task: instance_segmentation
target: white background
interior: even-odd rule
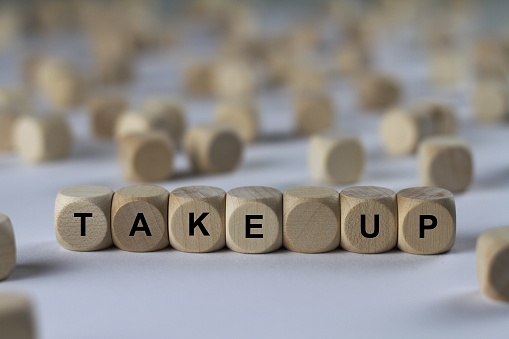
[[[508,336],[509,304],[496,303],[481,296],[476,279],[475,240],[485,228],[509,225],[509,132],[508,125],[477,125],[471,118],[469,81],[463,81],[456,87],[436,88],[429,83],[424,57],[418,49],[404,48],[404,54],[381,48],[377,60],[378,66],[399,76],[405,86],[405,104],[430,95],[454,105],[460,116],[459,134],[472,143],[474,162],[474,180],[467,192],[456,195],[457,217],[457,242],[449,253],[435,256],[416,256],[395,250],[385,254],[361,255],[338,250],[324,254],[300,254],[284,250],[262,255],[246,255],[224,250],[208,254],[189,254],[170,249],[152,253],[130,253],[115,249],[89,253],[72,252],[62,249],[56,241],[53,228],[54,198],[62,187],[86,184],[106,185],[116,189],[131,184],[123,180],[116,158],[115,145],[91,139],[84,108],[70,114],[75,137],[74,153],[69,160],[28,166],[14,154],[0,155],[0,211],[10,216],[14,225],[18,244],[18,266],[12,277],[0,284],[0,291],[20,291],[33,297],[39,331],[42,338],[142,338],[199,337],[255,338],[266,337],[379,337],[431,337],[435,336],[503,338]],[[235,173],[210,176],[195,176],[186,174],[188,164],[183,154],[177,155],[177,176],[160,184],[169,190],[188,185],[213,185],[227,190],[242,185],[265,185],[284,190],[290,187],[313,184],[307,169],[307,140],[291,138],[291,98],[284,90],[260,93],[263,139],[247,148],[242,165]],[[384,153],[378,141],[378,115],[358,112],[351,83],[335,79],[332,84],[337,110],[337,129],[359,132],[366,148],[367,164],[363,178],[357,185],[377,185],[395,190],[418,185],[416,157],[392,158]],[[179,95],[177,64],[182,64],[184,56],[170,53],[145,56],[139,66],[141,81],[128,89],[132,105],[136,107],[149,95]],[[214,103],[208,100],[185,100],[190,125],[212,119]],[[12,70],[15,58],[8,55],[2,61],[6,84],[18,77]]]

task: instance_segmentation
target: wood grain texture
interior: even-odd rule
[[[228,125],[236,129],[243,141],[247,143],[255,140],[258,136],[260,127],[259,124],[259,115],[254,103],[248,100],[241,100],[232,99],[228,100],[224,100],[216,107],[215,114],[215,121],[222,124]]]
[[[425,186],[434,186],[443,188],[453,192],[457,192],[464,191],[468,187],[472,180],[473,174],[473,165],[472,152],[468,143],[463,139],[456,137],[432,137],[424,140],[419,147],[418,158],[419,156],[419,173],[421,184]]]
[[[483,80],[479,81],[474,90],[473,97],[474,111],[475,117],[479,122],[493,123],[509,121],[509,88],[504,77],[504,81],[494,80]]]
[[[363,173],[365,164],[365,154],[363,146],[359,138],[353,134],[338,132],[318,134],[310,138],[308,153],[308,164],[312,178],[317,181],[338,184],[349,183],[358,181],[361,177]]]
[[[147,132],[143,133],[127,135],[119,140],[119,157],[123,174],[129,180],[143,182],[158,181],[168,179],[173,173],[175,150],[172,140],[166,134],[158,132]]]
[[[33,309],[32,302],[27,296],[15,293],[10,293],[2,292],[0,295],[0,338],[5,339],[32,339],[36,338],[36,330],[34,322]]]
[[[509,302],[509,227],[491,228],[482,233],[477,240],[476,250],[477,264],[477,270],[478,280],[481,292],[490,298],[501,301]]]
[[[401,90],[400,85],[396,79],[384,74],[371,73],[363,76],[359,81],[357,94],[359,103],[362,108],[366,110],[384,110],[397,104],[401,96]]]
[[[45,116],[25,116],[17,120],[14,127],[14,141],[15,149],[26,162],[33,163],[61,159],[69,156],[71,152],[73,139],[70,127],[65,117],[58,115],[47,115]]]
[[[127,103],[125,98],[119,95],[111,95],[113,94],[105,95],[94,95],[88,102],[88,108],[90,119],[90,124],[93,135],[97,138],[104,139],[112,139],[114,135],[115,126],[119,118],[125,111],[127,107]]]
[[[112,199],[114,192],[107,186],[77,186],[65,188],[58,192],[55,204],[55,231],[57,239],[61,246],[69,250],[78,251],[93,251],[105,249],[112,245],[111,228],[110,220]],[[90,214],[83,218],[74,214]],[[83,220],[85,225],[84,231],[82,228]]]
[[[0,214],[0,281],[5,279],[9,277],[14,270],[16,265],[17,256],[16,251],[16,244],[14,232],[12,224],[9,218],[5,214]]]
[[[210,125],[198,125],[193,127],[188,130],[184,138],[184,149],[186,153],[194,171],[201,173],[211,173],[226,172],[234,170],[241,162],[244,149],[244,145],[237,131],[229,126],[216,124]]]
[[[295,128],[297,133],[303,135],[309,135],[326,131],[334,128],[335,112],[332,99],[325,91],[304,91],[298,93],[295,98],[294,109]]]
[[[444,189],[432,187],[414,187],[401,190],[397,193],[398,215],[398,248],[406,252],[414,254],[437,254],[446,252],[450,250],[454,244],[456,235],[456,214],[454,198],[452,193]],[[433,226],[433,221],[428,218],[421,220],[421,216],[431,216],[436,218],[436,224],[434,228],[425,228]],[[424,224],[424,228],[420,226]]]
[[[426,137],[432,135],[434,131],[433,122],[431,116],[425,112],[420,110],[406,109],[396,108],[384,113],[381,120],[379,133],[382,144],[386,152],[392,155],[406,155],[414,153],[417,149],[420,142]]]
[[[158,186],[146,185],[137,185],[123,188],[114,193],[112,203],[111,222],[113,243],[119,248],[126,251],[135,252],[146,252],[159,250],[169,245],[167,216],[169,193],[166,189]],[[141,217],[143,217],[146,222],[147,229],[140,229],[144,227]]]
[[[241,187],[230,190],[227,194],[226,199],[226,244],[228,248],[234,251],[242,253],[266,253],[274,251],[278,249],[282,246],[282,214],[283,204],[282,193],[278,190],[270,187],[254,186],[248,187]]]
[[[218,250],[224,247],[226,242],[225,210],[226,206],[226,195],[225,191],[219,188],[208,186],[189,186],[176,189],[171,192],[169,200],[168,223],[169,221],[169,235],[170,245],[177,250],[185,252],[210,252]],[[200,224],[203,225],[204,231],[195,222],[201,220]],[[201,217],[205,212],[206,216],[201,219]]]
[[[397,243],[398,228],[397,223],[397,212],[396,193],[386,188],[370,186],[357,186],[344,189],[340,193],[341,219],[341,240],[340,244],[342,248],[348,251],[358,253],[380,253],[388,251],[394,248]],[[363,232],[369,236],[366,237]]]
[[[297,187],[286,190],[283,195],[283,245],[288,249],[295,252],[306,253],[318,253],[327,252],[333,250],[339,246],[340,236],[340,218],[339,195],[336,190],[326,187]]]

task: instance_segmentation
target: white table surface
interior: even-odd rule
[[[509,125],[479,125],[472,122],[468,80],[450,88],[436,88],[430,84],[422,58],[418,53],[406,54],[382,49],[377,62],[380,68],[399,75],[406,87],[405,102],[411,102],[422,96],[434,96],[453,104],[461,119],[459,134],[472,143],[475,170],[473,183],[466,193],[456,195],[457,219],[457,242],[449,253],[433,256],[416,256],[395,250],[385,254],[363,255],[338,250],[324,254],[300,254],[284,250],[262,255],[245,255],[226,250],[208,254],[189,254],[170,249],[151,253],[130,253],[115,249],[89,253],[65,251],[57,243],[53,228],[54,198],[62,187],[85,184],[107,185],[115,189],[131,184],[122,179],[113,144],[94,140],[89,136],[88,119],[82,108],[69,116],[77,139],[72,157],[64,161],[28,166],[15,155],[0,155],[0,211],[10,216],[14,225],[18,247],[18,265],[12,276],[0,284],[0,291],[20,291],[33,297],[40,337],[48,339],[111,338],[223,337],[228,338],[292,337],[323,338],[351,337],[372,338],[417,337],[507,338],[509,326],[509,305],[491,301],[481,296],[476,279],[475,240],[485,228],[509,225]],[[177,158],[178,176],[160,184],[169,190],[188,185],[213,185],[227,190],[242,185],[267,185],[283,190],[296,186],[318,184],[311,180],[306,166],[307,144],[306,139],[286,138],[291,128],[291,99],[284,91],[262,92],[260,99],[264,139],[248,147],[241,167],[233,173],[210,176],[186,176],[187,161],[182,153]],[[384,153],[378,141],[378,115],[358,112],[351,83],[336,79],[332,85],[338,109],[337,129],[359,132],[366,148],[367,164],[364,176],[358,185],[378,185],[395,190],[418,185],[416,156],[393,158]],[[140,63],[141,81],[129,88],[132,104],[136,107],[145,96],[156,94],[179,95],[177,67],[184,57],[170,53],[146,56]],[[212,119],[213,102],[208,100],[185,100],[190,125]],[[5,56],[0,67],[10,69],[9,56]],[[339,190],[348,186],[335,186]]]

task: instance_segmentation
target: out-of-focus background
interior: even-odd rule
[[[0,210],[13,221],[18,250],[18,268],[8,280],[0,282],[0,291],[19,291],[33,297],[40,338],[291,337],[427,337],[434,336],[505,337],[509,308],[481,298],[475,277],[475,239],[486,228],[509,225],[509,178],[509,40],[508,3],[501,1],[405,1],[401,0],[357,1],[72,1],[2,1],[0,2]],[[454,191],[457,211],[457,241],[451,252],[438,256],[416,256],[396,251],[372,256],[338,251],[308,256],[284,250],[264,255],[244,255],[225,250],[203,255],[183,253],[170,249],[152,253],[129,253],[114,249],[90,253],[70,252],[59,247],[52,227],[55,194],[64,187],[88,184],[106,185],[116,189],[135,183],[158,184],[170,190],[187,185],[212,185],[228,190],[237,186],[262,185],[284,190],[295,186],[324,185],[340,189],[354,185],[384,186],[395,191],[412,186],[435,185]],[[445,138],[469,156],[466,161],[441,163],[450,179],[445,183],[429,176],[426,167],[429,157],[420,146],[433,138]],[[226,134],[231,136],[227,145],[217,141]],[[360,145],[353,152],[344,139]],[[145,151],[154,155],[140,160]]]

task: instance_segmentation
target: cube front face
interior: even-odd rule
[[[186,252],[209,252],[219,250],[225,246],[226,238],[225,216],[226,194],[223,190],[213,187],[202,187],[191,187],[178,189],[170,194],[168,216],[170,245],[175,249]]]
[[[288,190],[283,194],[283,243],[286,248],[292,251],[304,253],[320,253],[333,250],[339,246],[340,230],[340,222],[339,193],[335,190],[323,187],[301,187]]]
[[[0,338],[11,339],[31,339],[35,338],[35,328],[33,319],[32,306],[30,300],[26,297],[18,294],[2,293],[0,296]]]
[[[6,215],[0,214],[0,281],[10,276],[14,269],[16,265],[16,245],[15,241],[14,232],[11,221]]]
[[[346,250],[357,253],[379,253],[388,251],[392,249],[396,246],[398,237],[397,222],[397,211],[395,193],[387,189],[372,187],[355,187],[343,190],[340,194],[341,210],[341,247]]]
[[[226,243],[229,248],[234,251],[244,253],[266,253],[274,251],[278,249],[282,246],[282,208],[283,204],[282,193],[275,189],[267,187],[242,187],[231,190],[227,193],[226,202]]]
[[[437,188],[425,187],[420,187],[402,190],[397,194],[398,208],[398,247],[403,251],[414,254],[437,254],[445,252],[451,249],[454,244],[456,232],[456,223],[455,206],[452,195],[449,191]]]

